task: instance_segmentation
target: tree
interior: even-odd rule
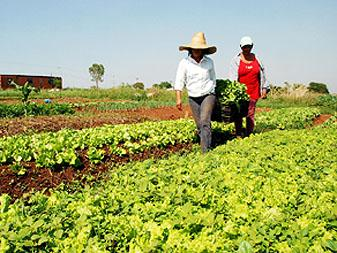
[[[96,84],[96,88],[98,88],[98,84],[99,82],[103,82],[104,70],[105,72],[104,66],[102,64],[98,64],[94,63],[89,69],[89,72],[92,78],[91,79],[93,82],[94,80]]]
[[[133,88],[137,89],[141,89],[144,90],[144,86],[145,87],[143,83],[141,82],[137,82],[133,84]]]
[[[171,83],[166,81],[163,82],[159,83],[161,84],[153,84],[152,88],[153,87],[154,88],[165,89],[169,89],[173,87]]]
[[[53,81],[54,87],[58,89],[62,89],[62,79],[60,78],[54,78]]]
[[[162,82],[159,84],[159,88],[160,87],[163,89],[169,89],[173,87],[171,83],[166,81]]]
[[[329,94],[329,92],[326,84],[313,82],[310,82],[308,87],[309,91],[314,92],[326,94]]]

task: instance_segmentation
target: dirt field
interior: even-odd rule
[[[62,115],[52,116],[25,117],[21,118],[7,119],[0,119],[0,137],[9,136],[22,133],[33,133],[52,131],[58,131],[65,128],[79,129],[97,127],[106,124],[126,124],[147,121],[168,120],[172,120],[182,118],[191,117],[191,112],[188,106],[184,106],[183,111],[179,111],[176,107],[168,107],[127,110],[101,111],[89,110],[87,115],[77,116],[66,116]]]

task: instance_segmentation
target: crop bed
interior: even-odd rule
[[[64,128],[78,129],[98,127],[107,124],[127,124],[147,121],[170,120],[191,117],[191,113],[188,106],[184,106],[183,111],[178,111],[176,107],[164,107],[148,109],[149,108],[142,108],[130,110],[114,110],[108,111],[88,110],[88,112],[82,110],[82,113],[71,116],[65,116],[61,115],[57,116],[50,116],[28,117],[8,119],[0,119],[0,137],[9,136],[24,133],[33,133],[58,131]]]
[[[64,129],[58,132],[51,132],[29,135],[18,135],[10,137],[0,138],[0,179],[2,183],[0,187],[0,193],[7,193],[16,198],[33,189],[53,188],[63,181],[68,182],[86,175],[95,175],[107,169],[112,164],[147,158],[152,154],[156,157],[182,149],[190,150],[191,144],[197,142],[194,123],[191,119],[181,120],[174,121],[147,122],[130,125],[109,125],[101,127],[79,130]],[[281,109],[256,115],[259,123],[256,128],[261,132],[273,129],[299,129],[304,128],[312,124],[313,120],[319,113],[314,109]],[[213,123],[214,137],[214,146],[220,145],[232,138],[232,124]],[[284,118],[285,113],[290,115]]]
[[[69,193],[61,189],[54,191],[48,196],[38,193],[10,204],[10,197],[2,194],[0,209],[0,251],[5,252],[206,252],[337,252],[337,187],[337,164],[336,123],[330,122],[314,129],[294,130],[275,130],[242,139],[234,139],[202,156],[198,150],[186,155],[175,155],[163,160],[149,160],[115,167],[109,178],[95,186]],[[293,117],[298,119],[299,114],[292,113]],[[280,127],[288,127],[280,121]]]

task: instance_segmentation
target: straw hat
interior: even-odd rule
[[[214,46],[211,46],[207,45],[204,33],[202,32],[196,32],[192,38],[191,43],[188,43],[190,44],[180,46],[179,49],[180,51],[192,49],[201,49],[205,50],[205,54],[212,54],[216,52],[217,50],[218,49]]]

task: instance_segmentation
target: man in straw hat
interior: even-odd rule
[[[212,54],[216,52],[216,47],[207,45],[204,33],[198,31],[192,38],[191,43],[179,47],[180,52],[184,50],[188,51],[188,56],[180,61],[177,72],[174,88],[176,91],[176,105],[179,110],[182,110],[182,91],[185,85],[186,86],[189,98],[189,105],[190,105],[194,120],[195,120],[200,138],[202,152],[205,153],[211,146],[211,116],[216,100],[215,93],[216,79],[213,60],[206,55]]]

